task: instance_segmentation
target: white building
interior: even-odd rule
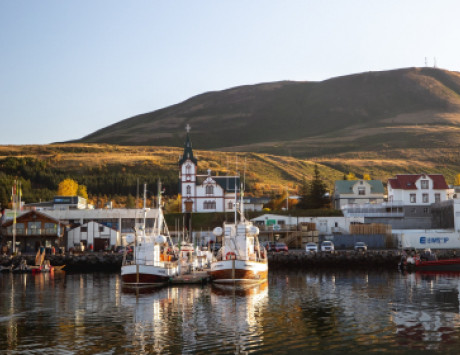
[[[396,175],[396,177],[388,180],[388,201],[391,202],[401,201],[403,205],[407,206],[424,205],[428,206],[434,203],[438,203],[447,200],[450,190],[443,175],[439,174],[408,174],[406,175]]]
[[[234,211],[234,205],[238,198],[239,192],[240,176],[211,176],[211,170],[208,170],[206,175],[197,175],[197,160],[193,155],[192,145],[187,128],[187,133],[183,156],[179,159],[180,174],[179,172],[180,192],[182,196],[181,207],[182,212],[221,212]]]
[[[83,245],[87,248],[91,245],[93,245],[93,251],[104,250],[121,244],[120,233],[116,230],[99,223],[91,221],[70,230],[67,235],[67,241],[66,250],[72,248],[77,248]]]
[[[334,209],[340,209],[346,205],[353,204],[383,203],[384,199],[384,188],[382,182],[379,180],[362,180],[341,180],[335,181],[334,193],[333,197]]]
[[[316,223],[316,229],[319,233],[319,235],[331,235],[336,233],[341,234],[349,234],[350,224],[354,224],[358,223],[360,224],[364,223],[364,217],[336,217],[332,216],[324,217],[300,217],[269,214],[265,214],[250,220],[256,225],[267,227],[272,225],[275,231],[278,228],[284,229],[296,226],[300,223]]]

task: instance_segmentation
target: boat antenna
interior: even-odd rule
[[[144,183],[144,194],[143,209],[144,213],[143,226],[143,234],[145,238],[146,220],[146,216],[147,212],[146,207],[146,201],[147,185],[148,184]]]
[[[237,223],[237,189],[238,185],[237,184],[236,177],[235,175],[234,182],[234,191],[235,197],[234,195],[235,200],[234,205],[234,219],[236,225]]]

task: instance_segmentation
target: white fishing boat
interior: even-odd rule
[[[210,276],[214,283],[241,284],[245,284],[258,283],[266,281],[268,276],[268,262],[266,250],[260,245],[258,238],[259,229],[244,217],[242,197],[241,197],[239,212],[239,220],[237,217],[237,204],[235,204],[235,223],[224,223],[223,228],[219,227],[215,228],[213,232],[217,237],[222,236],[222,246],[211,264]]]
[[[145,206],[145,201],[146,187],[144,186],[144,225],[140,234],[136,231],[135,235],[130,238],[127,237],[127,241],[133,248],[132,261],[127,257],[126,248],[121,269],[122,282],[125,287],[148,287],[165,285],[169,281],[171,277],[176,276],[178,272],[178,266],[175,256],[171,253],[173,249],[168,246],[172,245],[166,223],[165,224],[161,204],[161,193],[159,193],[158,202],[158,215],[155,221],[152,235],[146,235],[145,230],[145,220],[147,210]],[[159,192],[161,191],[159,185]]]

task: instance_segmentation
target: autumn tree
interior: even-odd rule
[[[357,180],[357,179],[354,173],[350,172],[346,177],[346,180]]]
[[[86,186],[84,185],[78,185],[77,191],[77,195],[82,197],[86,199],[88,199],[88,195]]]
[[[58,188],[58,195],[61,196],[73,196],[77,195],[78,186],[77,182],[69,178],[60,182]]]
[[[457,174],[456,176],[454,185],[456,186],[460,186],[460,174]]]

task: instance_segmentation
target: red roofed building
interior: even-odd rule
[[[447,184],[443,175],[439,174],[409,174],[405,175],[396,175],[396,177],[388,180],[388,202],[401,202],[406,206],[424,205],[428,206],[434,203],[444,201],[448,199],[449,186]]]

